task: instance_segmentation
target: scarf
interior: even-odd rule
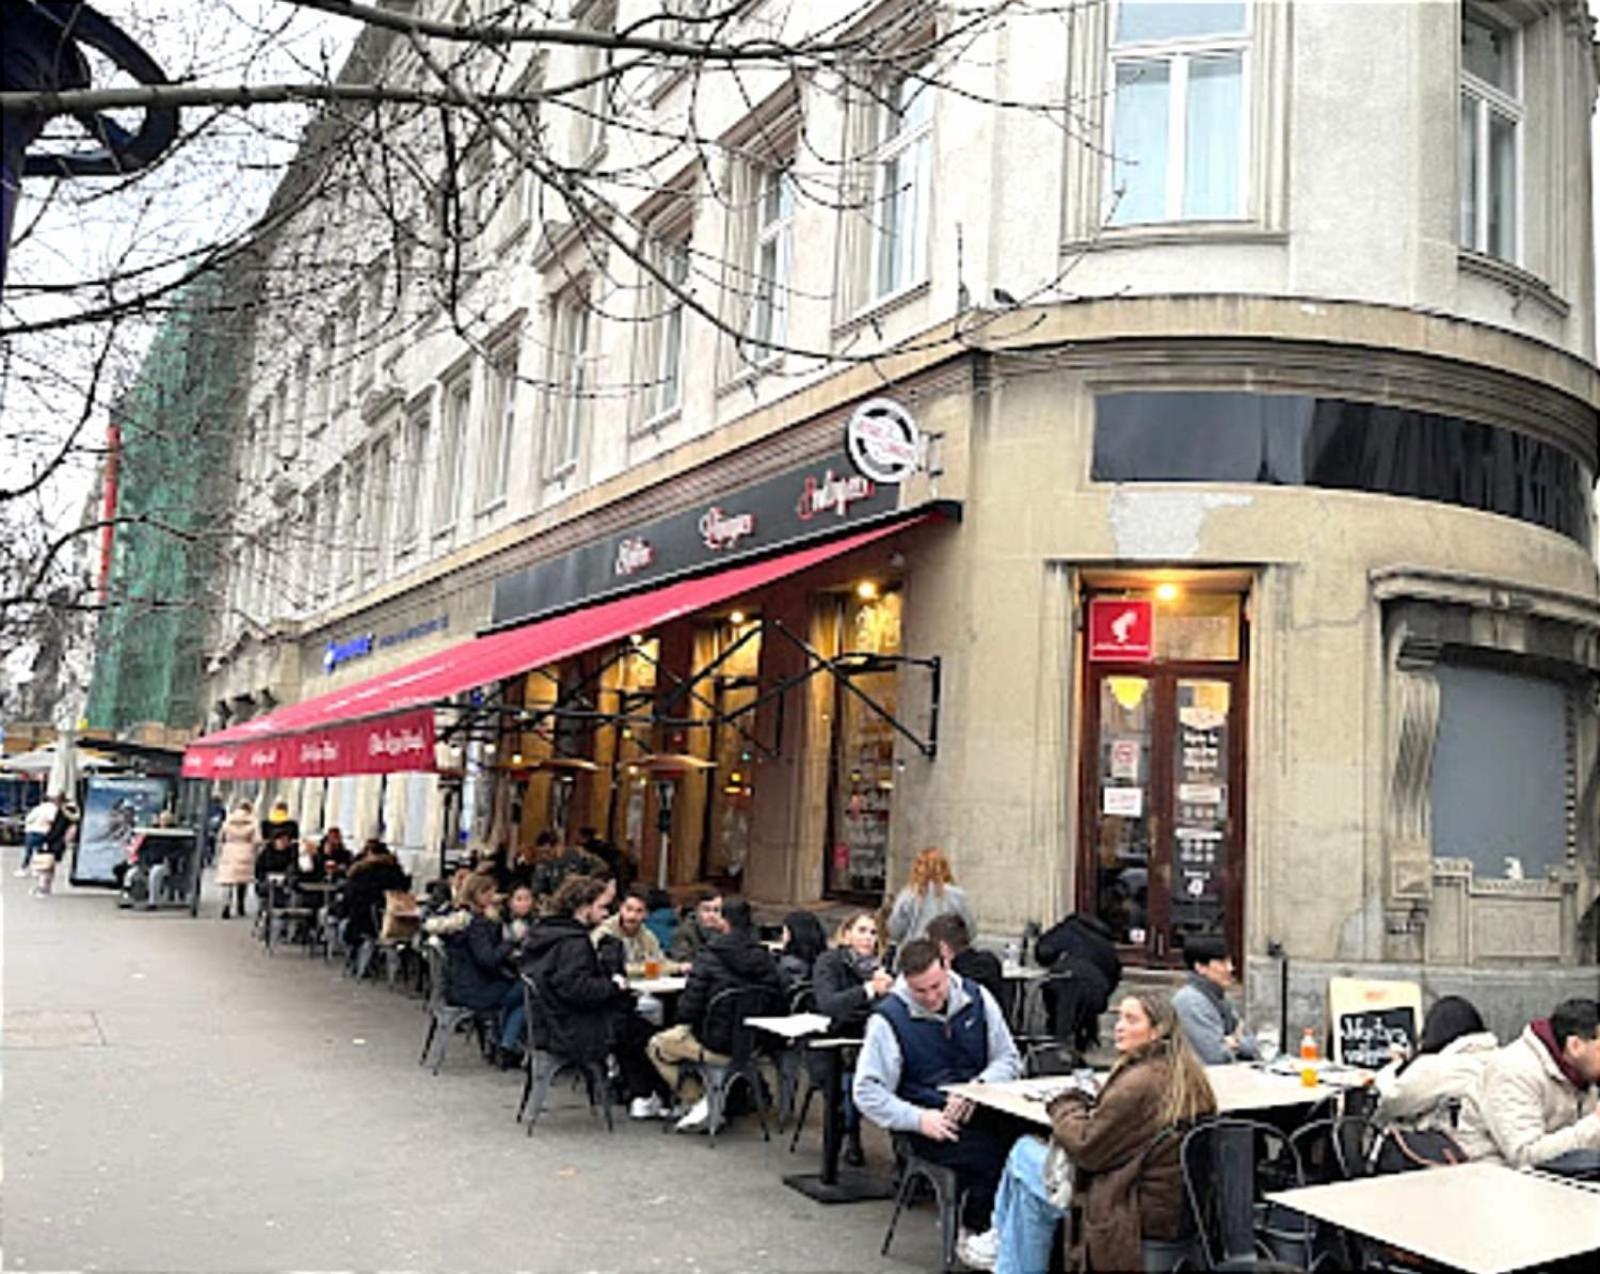
[[[1530,1023],[1530,1028],[1551,1056],[1563,1077],[1576,1089],[1581,1093],[1589,1087],[1589,1081],[1573,1067],[1564,1055],[1555,1038],[1549,1019],[1536,1019]]]

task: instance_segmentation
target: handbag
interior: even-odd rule
[[[421,921],[420,908],[413,894],[403,890],[385,891],[385,902],[379,940],[385,942],[400,942],[413,937],[418,931]]]
[[[50,875],[56,867],[56,855],[50,851],[35,851],[30,861],[30,868],[36,875]]]
[[[1043,1169],[1043,1181],[1045,1194],[1052,1206],[1064,1213],[1070,1210],[1073,1198],[1074,1167],[1066,1152],[1059,1142],[1052,1137],[1048,1143]]]
[[[1390,1128],[1381,1135],[1373,1153],[1374,1169],[1379,1174],[1384,1174],[1458,1165],[1467,1162],[1468,1156],[1449,1134],[1441,1130],[1409,1130]]]

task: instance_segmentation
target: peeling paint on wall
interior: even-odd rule
[[[1195,557],[1199,554],[1201,529],[1209,512],[1222,508],[1246,507],[1253,503],[1252,496],[1198,491],[1140,491],[1119,488],[1111,498],[1109,516],[1118,558],[1171,560]]]

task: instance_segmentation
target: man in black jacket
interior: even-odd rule
[[[1110,930],[1097,916],[1072,912],[1038,939],[1035,950],[1036,962],[1056,973],[1066,973],[1072,976],[1048,983],[1045,993],[1052,1037],[1071,1044],[1081,1053],[1099,1042],[1098,1023],[1120,979],[1121,968]]]
[[[605,972],[592,939],[592,930],[606,919],[614,889],[612,881],[580,876],[568,878],[555,896],[552,913],[533,929],[527,942],[524,968],[538,984],[543,1012],[531,1025],[533,1047],[585,1063],[603,1062],[608,1054],[615,1056],[631,1101],[630,1114],[637,1119],[660,1117],[671,1093],[644,1053],[649,1027],[632,1012],[633,1004],[624,976]]]
[[[765,1004],[745,1012],[782,1013],[782,983],[772,953],[756,939],[749,903],[737,898],[724,901],[720,914],[709,918],[710,937],[695,957],[678,1009],[678,1024],[653,1036],[649,1043],[649,1057],[674,1093],[680,1091],[680,1064],[685,1061],[728,1062],[738,1021],[732,999],[714,1004],[719,994],[732,989],[754,988],[765,993]],[[710,1121],[709,1103],[703,1095],[677,1125],[677,1131],[709,1131]]]
[[[934,918],[928,925],[925,937],[937,947],[946,965],[964,979],[976,982],[990,992],[998,1004],[1004,1006],[1009,1002],[1001,960],[993,953],[971,946],[972,937],[964,917],[955,911]]]

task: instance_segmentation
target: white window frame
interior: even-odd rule
[[[792,278],[794,219],[798,199],[794,176],[788,164],[757,165],[756,170],[752,251],[748,275],[751,298],[746,338],[754,362],[761,364],[781,358],[783,350],[776,348],[787,342],[788,294]],[[779,186],[778,215],[769,218],[767,211],[768,184],[776,181]],[[770,279],[765,272],[764,263],[770,247],[775,268]],[[759,331],[764,316],[771,316],[766,333]]]
[[[359,383],[363,388],[372,385],[376,374],[378,352],[388,320],[387,285],[388,257],[384,254],[366,268],[362,284],[362,314],[364,330],[360,359]]]
[[[606,106],[611,82],[606,76],[612,61],[612,52],[603,45],[575,45],[575,70],[571,81],[594,80],[575,92],[571,136],[571,162],[577,166],[587,166],[603,153],[606,140]],[[616,25],[616,9],[611,0],[599,0],[574,18],[575,25],[582,30],[599,34],[610,32]]]
[[[1474,192],[1474,221],[1470,243],[1462,232],[1465,208],[1458,205],[1457,236],[1462,248],[1521,267],[1524,257],[1524,207],[1526,184],[1525,132],[1526,44],[1523,31],[1495,21],[1490,14],[1463,6],[1460,11],[1461,21],[1489,27],[1512,41],[1512,65],[1516,81],[1515,95],[1470,73],[1463,62],[1460,72],[1459,99],[1469,99],[1473,104],[1474,130],[1472,142],[1477,168]],[[1508,258],[1497,253],[1489,241],[1491,176],[1490,123],[1494,114],[1511,123],[1514,137],[1513,160],[1515,167],[1510,214],[1512,218],[1512,253]],[[1464,193],[1466,173],[1458,173],[1458,185]]]
[[[397,501],[396,556],[402,556],[416,544],[422,525],[422,503],[425,496],[425,474],[432,431],[432,400],[428,397],[411,405],[405,413],[403,427],[404,446],[400,467],[400,489]]]
[[[308,437],[318,434],[329,422],[332,412],[332,398],[337,357],[337,321],[331,316],[325,320],[320,329],[319,338],[322,355],[315,373],[316,383],[312,405],[312,416],[306,431]]]
[[[339,521],[343,491],[342,475],[336,467],[324,480],[319,505],[319,523],[313,548],[315,554],[314,595],[318,603],[327,598],[333,585],[332,566],[337,557],[340,530]]]
[[[360,291],[352,289],[340,303],[332,352],[334,380],[333,410],[336,414],[348,407],[351,402],[355,369],[354,365],[359,335]]]
[[[863,309],[876,308],[925,284],[928,276],[928,240],[931,227],[933,120],[933,87],[912,74],[901,74],[880,86],[880,98],[872,101],[874,143],[871,157],[871,198],[869,206],[870,243],[866,258],[868,276]],[[895,279],[889,287],[881,287],[885,249],[896,240],[884,219],[888,203],[887,172],[907,155],[913,159],[913,219],[905,237],[912,244],[906,278]],[[926,95],[927,116],[912,129],[885,134],[895,116],[888,102],[903,82],[914,84],[916,95]]]
[[[1109,16],[1105,182],[1101,220],[1112,230],[1171,223],[1227,223],[1250,220],[1251,124],[1254,8],[1258,0],[1246,0],[1243,26],[1239,33],[1117,42],[1121,5],[1120,0]],[[1187,120],[1189,77],[1192,62],[1211,60],[1237,53],[1240,61],[1238,159],[1238,186],[1235,212],[1230,216],[1187,216],[1183,210],[1187,154]],[[1169,68],[1166,172],[1163,215],[1155,220],[1129,221],[1113,220],[1118,208],[1119,168],[1125,163],[1115,154],[1117,131],[1116,105],[1119,67],[1123,64],[1166,62]]]
[[[306,608],[310,609],[318,595],[317,578],[318,565],[325,551],[317,543],[321,510],[320,505],[322,493],[320,487],[314,485],[303,492],[298,523],[301,538],[297,553],[297,583]]]
[[[380,576],[386,560],[389,518],[389,487],[393,476],[395,431],[391,429],[374,438],[366,449],[363,533],[368,542],[360,546],[363,554],[361,576],[370,582]]]
[[[588,396],[591,378],[591,344],[596,333],[589,309],[586,284],[573,284],[555,297],[552,314],[551,371],[547,379],[550,388],[547,404],[542,462],[543,477],[551,482],[562,479],[577,470],[583,429],[588,417]]]
[[[480,458],[477,489],[479,515],[491,512],[505,500],[508,491],[511,451],[515,425],[516,395],[520,346],[515,340],[508,340],[490,349],[484,367],[485,393],[484,429],[480,444]]]
[[[433,534],[440,537],[453,529],[459,516],[461,476],[470,427],[472,395],[472,376],[467,369],[444,383],[439,440],[439,459],[435,474]]]
[[[644,429],[653,428],[681,411],[683,405],[687,307],[664,281],[647,274],[645,292],[648,324],[640,327],[643,356],[638,374],[644,383]],[[653,266],[681,293],[689,290],[691,275],[691,226],[685,222],[650,239],[645,249]]]
[[[341,590],[354,585],[358,575],[357,560],[364,548],[366,501],[366,458],[364,452],[358,450],[347,457],[344,464],[343,493],[343,540],[340,546],[338,584]]]

